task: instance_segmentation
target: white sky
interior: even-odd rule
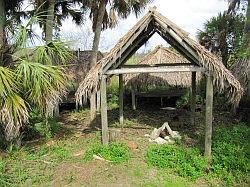
[[[197,31],[202,28],[204,23],[212,17],[217,15],[220,12],[224,12],[227,8],[228,4],[227,0],[156,0],[148,6],[156,6],[158,11],[165,16],[178,25],[183,29],[190,33],[191,38],[195,38]],[[83,26],[76,26],[70,21],[72,20],[68,20],[63,23],[61,30],[62,39],[64,37],[69,40],[74,40],[74,48],[80,48],[83,50],[90,49],[92,40],[91,24],[88,20]],[[110,50],[123,35],[127,33],[129,29],[133,27],[138,20],[148,11],[147,7],[144,12],[137,18],[133,15],[129,16],[126,20],[120,20],[116,28],[107,30],[102,33],[100,48],[101,51],[106,51]],[[159,35],[154,35],[149,41],[146,46],[143,46],[140,50],[141,52],[150,50],[154,47],[159,44],[166,44]]]

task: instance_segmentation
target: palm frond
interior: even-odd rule
[[[69,47],[68,43],[63,42],[59,41],[50,41],[52,42],[48,42],[46,45],[42,46],[37,46],[34,51],[35,61],[42,64],[52,65],[53,64],[65,64],[70,60],[74,58],[74,56],[72,52]]]
[[[7,141],[11,140],[19,135],[19,130],[22,126],[24,124],[28,121],[28,110],[25,101],[19,96],[18,91],[18,86],[15,80],[15,73],[9,69],[8,68],[0,67],[0,120],[0,124],[4,125],[5,133],[5,137]]]
[[[59,67],[59,66],[45,65],[38,63],[34,63],[27,60],[22,60],[18,66],[16,71],[18,82],[20,82],[23,89],[24,96],[28,101],[41,110],[41,112],[47,116],[52,116],[54,108],[66,93],[66,76],[64,72],[63,68]]]

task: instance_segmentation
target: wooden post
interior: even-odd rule
[[[211,77],[211,75],[209,75],[207,76],[206,91],[206,107],[205,124],[206,124],[205,131],[205,151],[204,155],[208,157],[211,157],[211,153],[212,139],[212,124],[213,118],[212,114],[213,106],[213,85]]]
[[[101,106],[100,102],[100,98],[101,100],[100,95],[100,90],[98,90],[96,96],[97,97],[96,100],[96,108],[97,112],[100,112],[100,104]]]
[[[90,97],[90,117],[91,121],[95,119],[96,115],[96,94],[92,94]]]
[[[123,96],[124,89],[123,82],[123,75],[121,74],[119,74],[119,117],[120,125],[123,126],[124,122],[123,107],[124,109]]]
[[[132,104],[132,109],[135,110],[136,110],[136,102],[135,93],[135,89],[132,85],[131,90]]]
[[[191,106],[190,104],[191,112],[191,125],[194,126],[195,124],[195,116],[196,100],[196,72],[192,72],[191,92],[191,104],[190,102]]]
[[[106,86],[107,88],[106,83],[107,85],[106,79],[107,79],[106,75],[103,75],[101,81],[100,89],[101,95],[101,115],[102,131],[102,143],[105,145],[107,145],[109,141],[108,129],[108,125],[107,110],[107,103]]]

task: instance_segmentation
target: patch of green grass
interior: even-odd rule
[[[248,174],[250,171],[250,142],[249,144],[250,131],[249,127],[243,124],[238,124],[228,127],[223,127],[219,128],[215,131],[212,150],[213,152],[213,164],[212,166],[215,174],[216,174],[225,181],[229,184],[232,184],[234,181],[239,182],[243,182],[241,181],[247,182]]]
[[[52,118],[51,118],[47,120],[49,121],[48,122],[50,129],[47,129],[47,126],[45,122],[44,121],[37,123],[34,124],[34,129],[39,133],[49,139],[50,138],[51,138],[57,133],[61,130],[62,126],[61,127],[61,123],[59,123],[56,119]]]
[[[93,155],[96,155],[100,156],[106,160],[110,161],[114,163],[121,163],[129,160],[130,158],[130,152],[128,148],[128,147],[123,144],[119,143],[112,143],[106,146],[100,145],[95,145],[90,148],[85,154],[84,159],[85,161],[89,161],[93,159]]]
[[[63,160],[69,158],[71,155],[69,151],[65,148],[60,146],[53,146],[51,150],[53,157],[55,157],[55,159],[59,160]]]
[[[149,148],[146,155],[146,160],[149,165],[155,166],[161,168],[173,168],[180,176],[184,177],[188,177],[191,179],[196,179],[204,175],[204,172],[207,166],[207,164],[206,160],[200,153],[198,149],[184,148],[183,146],[179,145],[153,145],[149,147]]]

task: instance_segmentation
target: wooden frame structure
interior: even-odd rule
[[[109,140],[108,134],[107,101],[106,91],[107,85],[107,78],[113,75],[119,75],[119,84],[120,108],[119,117],[121,125],[124,119],[123,114],[123,74],[140,73],[152,73],[159,72],[163,73],[174,72],[190,72],[192,75],[192,100],[192,112],[194,115],[195,99],[196,72],[203,72],[207,77],[206,106],[206,114],[205,118],[206,123],[205,142],[205,156],[211,156],[212,128],[212,117],[213,95],[213,85],[222,90],[227,86],[232,91],[228,93],[231,94],[232,102],[237,104],[242,96],[243,90],[240,84],[224,66],[218,58],[205,49],[195,41],[188,37],[188,34],[172,22],[158,12],[157,12],[155,7],[150,9],[148,13],[122,38],[119,41],[111,51],[91,69],[80,85],[76,94],[77,104],[81,105],[84,102],[94,93],[96,93],[100,88],[101,102],[102,141],[103,144],[108,144]],[[155,33],[158,33],[162,38],[177,50],[181,54],[191,62],[190,64],[186,65],[181,64],[171,65],[165,65],[150,67],[124,66],[124,63]]]

